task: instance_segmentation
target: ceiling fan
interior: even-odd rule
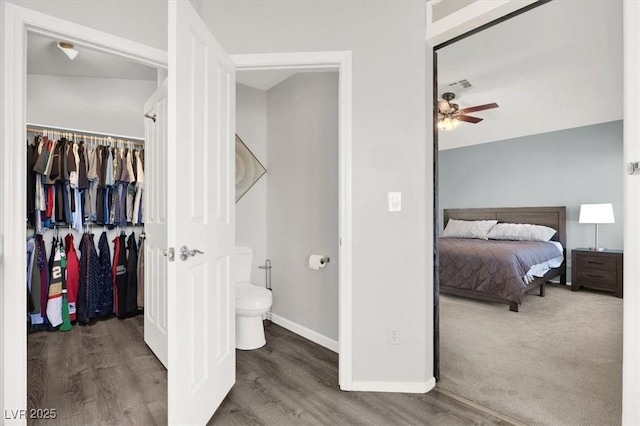
[[[492,103],[461,109],[460,110],[458,104],[450,102],[455,98],[455,94],[451,92],[447,92],[442,95],[443,99],[444,100],[438,101],[438,128],[449,130],[455,128],[462,121],[475,124],[483,120],[482,118],[474,117],[466,114],[500,107],[497,103]]]

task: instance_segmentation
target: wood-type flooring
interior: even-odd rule
[[[253,351],[237,351],[237,382],[208,425],[512,425],[508,418],[463,401],[455,396],[435,389],[427,394],[401,394],[366,392],[342,392],[338,386],[338,355],[274,324],[266,326],[267,346]],[[91,326],[75,326],[71,332],[39,332],[28,335],[28,409],[56,409],[56,419],[29,419],[29,425],[166,425],[166,370],[143,342],[143,316],[123,320],[113,319],[101,321]]]

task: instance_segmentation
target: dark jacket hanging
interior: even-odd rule
[[[116,313],[119,318],[126,318],[127,314],[126,304],[127,298],[127,275],[126,246],[125,235],[123,234],[114,239],[114,258],[112,271],[115,271],[114,282],[114,289],[116,301],[115,304]]]
[[[40,281],[41,285],[40,290],[40,313],[44,324],[47,324],[46,312],[46,308],[48,296],[49,280],[50,277],[46,251],[46,246],[42,236],[38,235],[36,239],[38,246],[39,244],[37,263],[38,261],[38,268],[40,272]]]
[[[113,314],[114,310],[113,303],[113,284],[111,268],[111,259],[109,246],[106,231],[103,231],[99,240],[98,249],[99,247],[99,276],[98,289],[99,297],[97,311],[97,316],[107,316]]]
[[[98,303],[98,293],[96,284],[99,280],[100,271],[98,255],[95,247],[93,234],[85,234],[82,236],[79,248],[81,253],[80,262],[80,267],[81,271],[80,278],[80,283],[78,291],[77,314],[78,321],[82,323],[88,323],[95,315]]]
[[[131,272],[127,274],[127,303],[126,308],[129,315],[137,314],[137,260],[138,258],[137,245],[134,231],[129,236],[127,242],[128,255],[127,260],[127,270]]]

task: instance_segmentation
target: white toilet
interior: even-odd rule
[[[271,291],[263,287],[252,284],[249,282],[251,274],[253,251],[251,247],[236,247],[236,254],[234,262],[236,285],[236,349],[249,350],[260,348],[266,344],[262,317],[270,308],[272,304],[272,295]]]

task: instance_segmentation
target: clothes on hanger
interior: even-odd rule
[[[98,297],[97,284],[100,274],[100,268],[98,254],[94,242],[93,234],[85,233],[82,237],[80,243],[80,276],[77,305],[77,318],[80,323],[87,323],[94,319],[98,304]]]
[[[146,236],[144,232],[142,232],[139,238],[138,254],[137,273],[137,308],[139,311],[144,309],[144,258],[145,242]]]
[[[49,287],[47,306],[46,310],[47,316],[52,327],[57,327],[61,325],[63,321],[62,314],[62,296],[63,284],[66,272],[63,268],[62,256],[63,252],[59,248],[57,238],[54,238],[54,245],[52,249],[52,253],[53,261],[51,271],[51,281]]]
[[[103,231],[99,240],[98,249],[99,247],[99,278],[96,284],[98,288],[98,303],[96,311],[96,316],[105,316],[112,315],[114,311],[113,300],[113,282],[111,268],[111,258],[107,235],[106,231]]]
[[[123,232],[113,240],[114,246],[114,257],[112,271],[114,271],[113,275],[115,303],[115,312],[119,319],[126,318],[127,314],[126,304],[127,296],[127,273],[126,248],[125,234]]]
[[[78,290],[80,282],[80,264],[74,244],[74,239],[73,235],[69,233],[65,238],[65,251],[67,262],[67,275],[66,279],[68,303],[70,320],[75,321],[77,317],[76,305],[78,296]]]
[[[27,147],[27,220],[29,225],[35,227],[38,233],[57,224],[68,224],[80,232],[85,221],[106,225],[110,228],[132,224],[137,225],[142,223],[144,179],[144,149],[140,151],[105,145],[90,146],[83,141],[73,141],[67,138],[53,139],[47,136],[38,136]],[[138,174],[141,178],[140,184],[136,183]]]
[[[127,275],[127,296],[126,307],[128,315],[132,315],[137,313],[137,299],[138,291],[137,287],[138,285],[137,272],[138,256],[137,245],[134,232],[132,232],[127,239],[127,271],[131,271]]]

